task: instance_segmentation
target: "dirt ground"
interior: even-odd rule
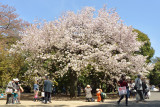
[[[90,105],[96,106],[100,104],[102,104],[102,105],[110,102],[114,100],[105,100],[105,102],[101,103],[103,102],[92,102],[78,101],[58,101],[52,100],[52,103],[44,104],[40,102],[36,102],[24,100],[21,101],[21,104],[16,104],[12,105],[14,104],[10,105],[12,104],[8,105],[4,104],[6,103],[6,100],[0,100],[0,107],[12,106],[13,107],[44,107],[42,106],[51,107],[72,107],[85,106],[83,107],[88,106],[92,106]]]
[[[94,105],[95,106],[106,104],[112,101],[115,101],[116,103],[116,98],[109,99],[109,97],[108,95],[108,99],[104,100],[106,101],[102,103],[103,102],[85,102],[85,97],[84,95],[76,98],[70,99],[70,97],[65,95],[60,95],[52,96],[52,103],[44,104],[42,102],[38,101],[39,102],[34,102],[33,99],[34,94],[32,93],[22,93],[21,98],[21,104],[8,105],[4,104],[6,103],[6,98],[4,99],[0,99],[0,107],[4,107],[8,106],[15,107],[44,107],[42,106],[51,107],[82,107],[80,106],[85,107]],[[94,94],[93,98],[96,100],[97,98]]]

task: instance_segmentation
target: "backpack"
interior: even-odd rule
[[[101,91],[101,96],[104,100],[106,97],[106,93],[102,92]]]

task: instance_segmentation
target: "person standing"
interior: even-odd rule
[[[37,101],[38,99],[39,86],[37,82],[38,81],[35,81],[34,88],[34,101]]]
[[[120,87],[126,87],[127,91],[127,94],[126,95],[122,95],[121,95],[119,100],[117,102],[118,106],[119,105],[121,101],[124,97],[125,96],[126,98],[126,106],[128,106],[128,94],[129,90],[128,92],[129,89],[128,84],[126,80],[126,76],[123,74],[121,77],[120,81],[118,82]]]
[[[45,79],[44,84],[45,99],[44,97],[45,100],[45,104],[47,104],[47,101],[49,101],[52,90],[52,83],[49,79],[48,76],[45,76],[46,81]]]
[[[77,88],[78,92],[78,97],[81,96],[81,84],[78,84]]]
[[[138,74],[136,79],[135,80],[135,85],[137,89],[136,88],[137,94],[140,98],[141,99],[137,99],[137,102],[141,101],[145,101],[144,98],[143,94],[143,90],[142,83],[141,76],[142,75]]]
[[[21,84],[19,84],[19,79],[18,78],[14,79],[15,83],[13,85],[14,88],[15,86],[15,90],[17,91],[18,96],[18,100],[17,104],[22,104],[20,103],[20,99],[21,91],[20,93],[21,89],[20,91]]]
[[[14,79],[8,83],[6,90],[9,89],[10,90],[10,94],[8,91],[7,95],[7,99],[6,104],[14,104],[14,103],[13,99],[14,101],[13,94],[13,93],[15,89],[13,86],[14,82],[15,82]]]
[[[147,84],[145,78],[143,78],[142,81],[143,95],[144,99],[145,99],[148,91],[147,88]]]
[[[85,88],[86,98],[86,99],[89,103],[92,99],[92,93],[91,95],[92,87],[91,89],[90,85],[86,85],[88,86]]]

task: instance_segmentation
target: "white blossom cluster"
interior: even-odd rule
[[[137,33],[133,32],[133,28],[131,26],[127,26],[123,23],[118,15],[115,11],[109,11],[105,9],[100,9],[97,15],[94,8],[90,7],[86,7],[80,11],[76,14],[70,11],[63,15],[58,19],[54,21],[49,22],[45,22],[42,24],[33,24],[22,33],[20,35],[22,38],[12,50],[13,51],[17,49],[24,52],[28,52],[32,53],[28,58],[32,57],[33,54],[35,59],[40,59],[44,60],[49,58],[57,62],[62,62],[66,65],[64,66],[61,65],[58,67],[63,68],[59,71],[63,74],[70,68],[76,72],[80,76],[80,71],[84,68],[89,64],[90,64],[95,68],[97,72],[104,72],[112,78],[119,78],[122,73],[129,74],[135,74],[139,73],[143,74],[147,73],[149,69],[152,69],[152,66],[145,63],[146,57],[139,55],[133,53],[139,50],[143,43],[137,41]]]

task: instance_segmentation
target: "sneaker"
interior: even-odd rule
[[[19,102],[15,103],[18,104],[22,104]]]

